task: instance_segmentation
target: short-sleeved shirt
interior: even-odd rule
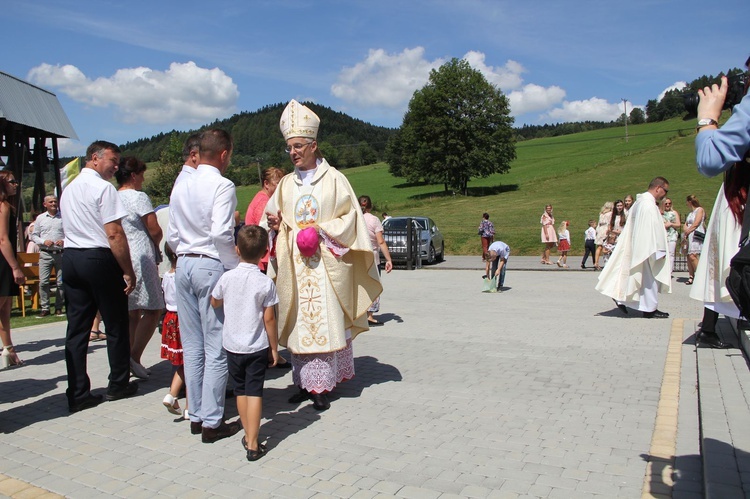
[[[275,285],[271,279],[260,271],[259,267],[254,264],[241,262],[237,267],[224,273],[219,279],[212,292],[213,299],[223,300],[224,315],[223,336],[223,348],[229,352],[241,354],[248,354],[260,351],[269,346],[268,339],[263,318],[265,308],[273,306],[279,302]]]
[[[383,232],[382,224],[378,218],[370,213],[365,213],[363,214],[365,222],[373,251],[377,251],[378,249],[377,232]]]
[[[61,212],[65,237],[64,247],[88,249],[95,248],[111,248],[104,229],[104,225],[124,218],[128,214],[114,186],[109,182],[103,179],[100,174],[91,168],[83,168],[80,173],[63,192],[60,201]]]
[[[488,251],[495,251],[500,258],[504,260],[508,259],[510,253],[510,249],[508,245],[501,241],[495,241],[489,246]]]

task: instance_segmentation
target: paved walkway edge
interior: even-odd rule
[[[683,328],[684,319],[675,319],[672,323],[657,411],[654,431],[652,437],[642,492],[642,498],[667,497],[672,496],[674,462],[675,456],[677,436],[680,384]]]

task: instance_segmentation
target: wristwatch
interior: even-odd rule
[[[696,131],[697,129],[697,131],[701,129],[703,127],[713,125],[718,127],[718,122],[715,120],[711,118],[701,118],[697,123]]]

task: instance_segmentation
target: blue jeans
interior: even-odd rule
[[[497,283],[497,289],[499,290],[504,284],[507,266],[507,259],[500,272]],[[499,265],[501,259],[499,256],[494,260],[492,261],[491,268],[491,272],[489,277],[492,278],[495,274]]]
[[[224,412],[225,396],[228,374],[226,351],[222,348],[223,309],[213,309],[210,303],[211,292],[224,270],[220,261],[206,257],[183,256],[179,258],[175,276],[176,284],[178,314],[180,322],[180,335],[182,341],[185,377],[191,422],[202,422],[204,427],[215,428],[221,424]]]

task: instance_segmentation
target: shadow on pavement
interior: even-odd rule
[[[390,321],[394,321],[398,323],[404,323],[403,319],[399,315],[391,313],[385,313],[383,314],[378,314],[375,318],[384,324]],[[371,326],[369,331],[373,331],[374,328]]]
[[[338,386],[331,394],[331,399],[335,400],[342,397],[350,398],[360,396],[363,390],[368,387],[377,384],[394,381],[398,382],[402,380],[402,376],[399,370],[393,366],[380,363],[377,358],[370,356],[362,356],[354,358],[355,366],[355,377],[352,379]]]

